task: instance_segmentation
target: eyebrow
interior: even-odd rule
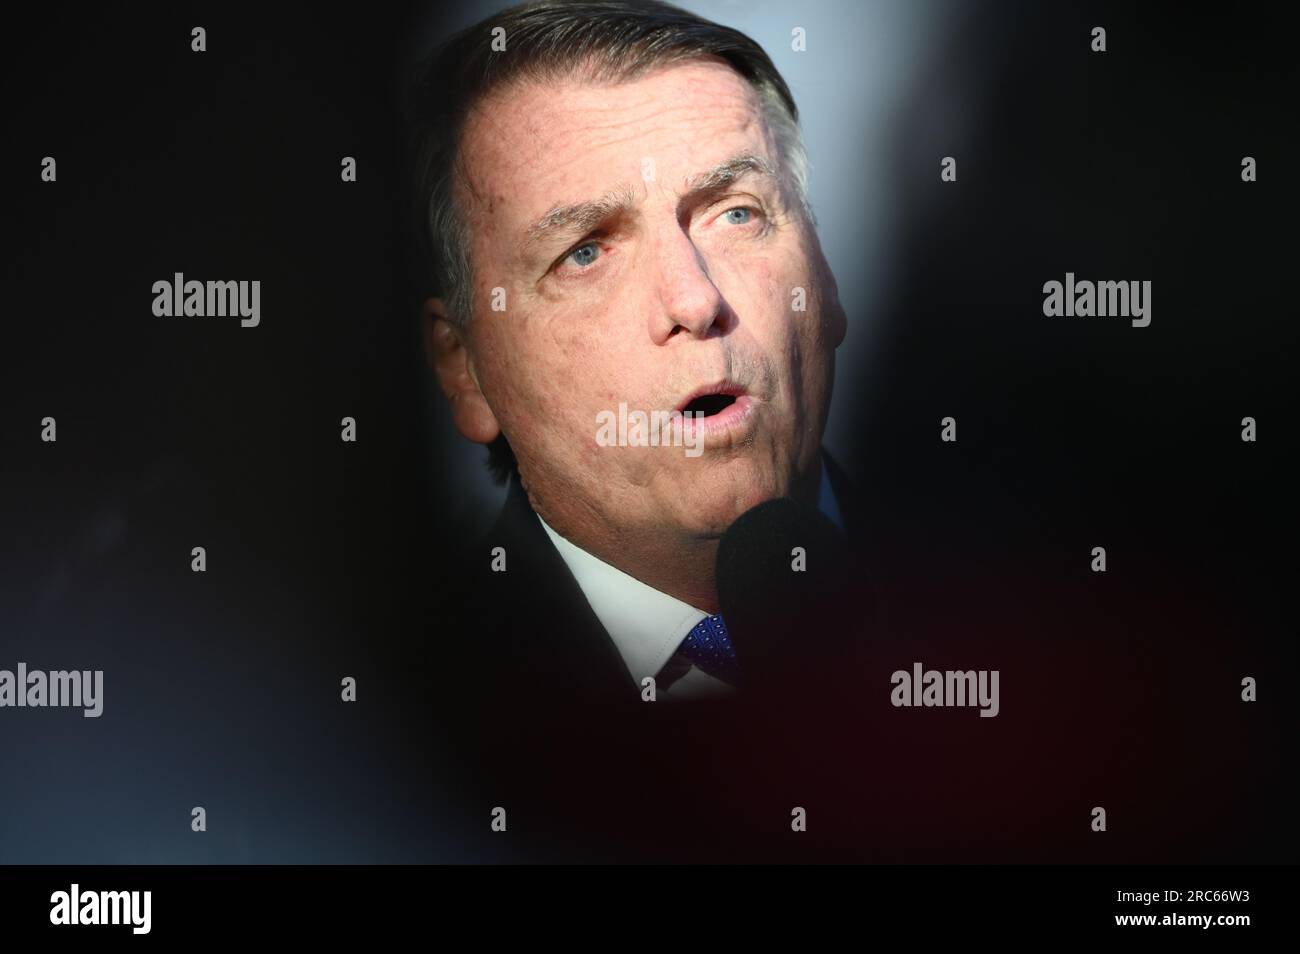
[[[623,184],[597,199],[552,208],[527,229],[524,245],[525,249],[529,249],[554,236],[570,234],[585,234],[607,220],[631,209],[636,202],[632,189]],[[776,171],[771,162],[757,154],[742,154],[728,159],[685,181],[685,189],[681,198],[696,198],[722,189],[748,176],[755,175],[775,179]]]
[[[715,191],[749,175],[755,174],[768,178],[776,179],[776,170],[766,158],[753,154],[744,154],[729,159],[700,174],[687,182],[685,195],[693,195]]]

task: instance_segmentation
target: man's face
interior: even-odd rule
[[[514,86],[483,101],[467,123],[460,148],[468,186],[459,197],[470,228],[474,310],[465,343],[472,376],[515,453],[533,504],[553,528],[577,540],[646,535],[699,539],[718,536],[742,513],[764,500],[793,493],[816,469],[833,376],[833,352],[844,336],[844,315],[815,233],[804,217],[753,88],[721,61],[701,60],[660,69],[634,81],[598,86],[575,80]],[[601,427],[622,405],[630,411],[714,410],[682,433],[680,446],[609,446]],[[738,175],[700,192],[700,176],[739,157],[754,157],[731,167]],[[551,228],[534,228],[558,208],[602,202],[575,215],[550,215]],[[728,396],[687,406],[699,394],[722,390]]]

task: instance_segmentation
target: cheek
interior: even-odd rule
[[[601,449],[596,442],[598,410],[616,410],[620,401],[631,401],[624,360],[590,333],[578,331],[578,324],[553,321],[546,328],[530,329],[533,333],[507,339],[508,330],[502,329],[495,344],[497,351],[495,391],[503,396],[500,409],[503,425],[519,443],[535,448],[545,447],[550,459],[581,457],[588,460]]]
[[[815,270],[806,258],[800,256],[797,261],[791,262],[781,277],[773,282],[781,296],[782,313],[790,340],[796,343],[808,358],[821,351],[828,336],[828,319],[824,291]]]
[[[550,328],[533,342],[532,349],[548,369],[546,381],[542,383],[543,389],[556,396],[555,402],[558,407],[566,408],[570,417],[593,418],[596,411],[618,404],[620,384],[625,376],[620,370],[626,371],[626,362],[615,348],[597,333],[597,329],[608,326],[608,317],[586,314],[552,321]]]
[[[798,409],[795,414],[809,414],[820,402],[828,383],[833,350],[830,344],[825,303],[813,269],[802,256],[794,256],[791,260],[771,269],[769,285],[773,311],[772,326],[766,338],[766,349],[783,377],[781,388]]]
[[[754,314],[762,316],[761,335],[771,357],[798,358],[799,354],[805,353],[816,335],[810,333],[816,310],[815,290],[811,285],[807,272],[799,261],[765,261],[754,267],[754,286],[761,298]]]

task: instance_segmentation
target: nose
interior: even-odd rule
[[[707,262],[686,231],[676,222],[665,228],[664,234],[652,250],[653,258],[652,272],[658,293],[657,304],[650,316],[650,335],[657,345],[683,333],[698,338],[705,337],[723,321],[726,305],[725,300],[709,276]]]

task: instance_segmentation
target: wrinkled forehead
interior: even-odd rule
[[[627,185],[643,193],[651,180],[669,191],[679,191],[691,177],[734,155],[751,152],[777,164],[775,141],[765,122],[760,98],[754,88],[723,61],[706,57],[673,63],[620,82],[596,82],[579,75],[517,81],[486,96],[469,115],[463,129],[459,157],[458,199],[472,229],[489,228],[498,240],[524,234],[530,222],[558,205],[592,200]]]

